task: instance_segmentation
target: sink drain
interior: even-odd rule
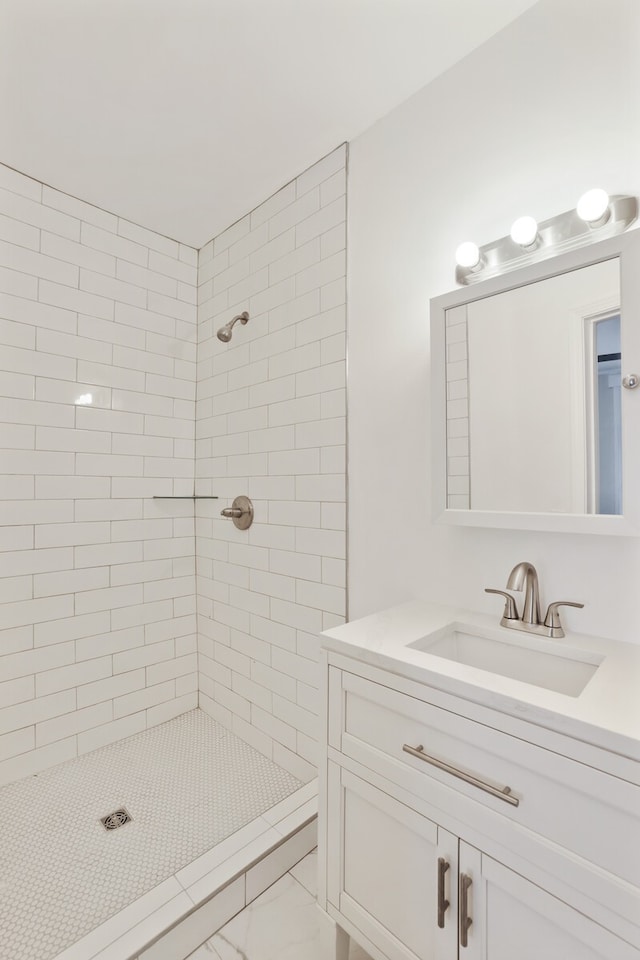
[[[124,807],[118,809],[115,811],[100,819],[100,821],[106,830],[110,831],[117,829],[129,822],[133,819]]]

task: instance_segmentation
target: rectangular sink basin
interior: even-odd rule
[[[524,632],[516,637],[498,637],[478,628],[456,623],[411,643],[408,647],[442,658],[574,697],[579,696],[595,673],[603,658],[571,648],[558,647],[557,653],[548,647],[557,641],[531,637]]]

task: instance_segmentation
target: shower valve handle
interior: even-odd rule
[[[235,526],[239,529],[244,530],[250,527],[254,518],[254,509],[251,500],[245,496],[238,496],[233,501],[232,506],[221,510],[221,516],[232,519]]]

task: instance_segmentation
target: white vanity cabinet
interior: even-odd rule
[[[324,653],[326,746],[321,764],[319,902],[337,924],[379,960],[640,960],[640,786],[611,773],[599,749],[571,754],[568,737],[544,731],[538,737],[534,726],[330,650]],[[336,959],[346,958],[346,937],[338,935]]]

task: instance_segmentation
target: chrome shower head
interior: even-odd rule
[[[226,343],[230,341],[232,337],[232,330],[235,323],[239,320],[244,325],[249,321],[249,314],[246,310],[235,316],[221,328],[217,332],[217,338]]]

